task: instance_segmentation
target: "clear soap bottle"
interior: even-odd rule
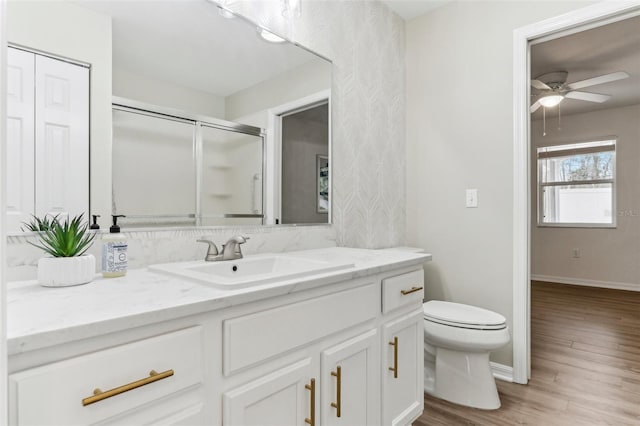
[[[120,228],[117,223],[118,217],[126,217],[123,215],[112,215],[113,219],[113,224],[110,228],[110,233],[103,237],[102,252],[102,275],[105,277],[120,277],[125,275],[127,271],[127,250],[128,246],[126,237],[120,233]]]

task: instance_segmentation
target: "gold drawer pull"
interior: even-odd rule
[[[423,288],[422,286],[418,287],[412,287],[411,289],[407,290],[401,290],[401,294],[403,295],[407,295],[424,289]]]
[[[111,397],[134,389],[166,378],[174,375],[174,370],[169,370],[159,373],[154,370],[151,370],[148,377],[136,381],[110,390],[104,392],[97,388],[93,391],[94,395],[83,399],[82,401],[83,407],[103,400]]]
[[[398,337],[396,336],[392,342],[389,342],[389,346],[390,345],[394,347],[394,365],[393,367],[389,367],[389,370],[393,372],[394,374],[394,378],[398,378]]]
[[[310,418],[305,418],[305,422],[311,426],[315,426],[315,379],[311,377],[309,385],[305,385],[305,389],[310,390]]]
[[[331,371],[331,376],[335,376],[337,381],[336,388],[336,403],[331,403],[331,407],[336,408],[336,415],[339,419],[341,416],[341,366],[337,366],[336,371]]]

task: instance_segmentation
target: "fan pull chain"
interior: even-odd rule
[[[558,131],[560,131],[562,130],[561,123],[561,107],[559,103],[558,106]]]
[[[543,106],[543,137],[546,136],[546,107]]]

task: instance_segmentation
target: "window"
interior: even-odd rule
[[[538,173],[538,224],[542,226],[559,226],[590,227],[597,226],[610,227],[615,226],[614,216],[615,190],[615,140],[599,141],[542,147],[537,149]]]

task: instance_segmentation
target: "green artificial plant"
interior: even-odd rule
[[[34,216],[30,222],[24,224],[27,229],[36,232],[41,244],[30,242],[33,246],[37,247],[54,257],[69,257],[82,256],[90,247],[96,235],[97,234],[89,232],[89,225],[83,221],[83,214],[73,217],[70,222],[67,217],[62,223],[57,217],[50,218],[46,217],[42,219]]]

